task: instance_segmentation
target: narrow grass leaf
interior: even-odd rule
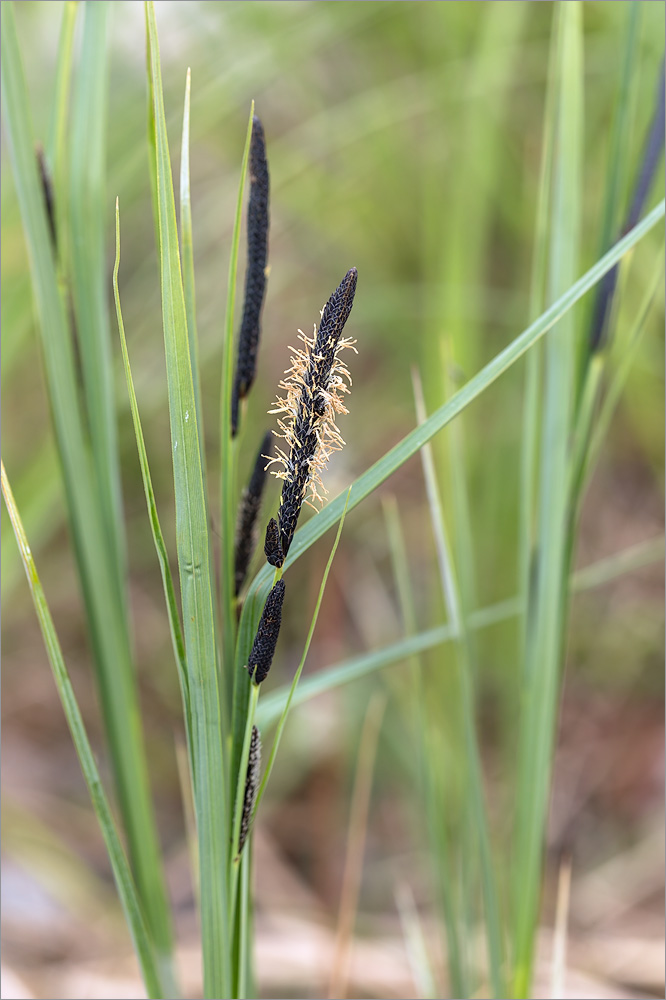
[[[67,259],[68,232],[65,223],[67,216],[67,185],[66,150],[67,126],[69,107],[74,32],[79,4],[74,0],[67,0],[64,4],[58,50],[54,91],[54,100],[46,147],[46,156],[53,172],[55,192],[56,226],[58,237],[58,255],[60,260]]]
[[[398,602],[406,636],[414,636],[418,631],[416,609],[406,544],[397,502],[395,496],[389,496],[383,503],[393,575],[398,597]],[[410,677],[408,688],[408,695],[410,703],[412,729],[414,742],[418,749],[417,765],[415,769],[421,783],[423,782],[424,750],[423,736],[424,730],[424,695],[422,665],[418,656],[412,656],[409,663]]]
[[[560,675],[567,607],[566,582],[568,575],[568,466],[575,386],[580,355],[575,339],[574,317],[570,311],[547,338],[545,353],[543,419],[541,432],[535,594],[523,675],[513,870],[514,945],[513,994],[517,999],[529,996],[541,890],[543,840],[549,797],[555,723],[559,699]],[[582,80],[582,13],[578,2],[556,7],[557,129],[554,146],[547,298],[555,299],[570,285],[577,268],[581,218]]]
[[[411,890],[407,883],[398,883],[394,893],[407,953],[415,984],[418,989],[418,996],[430,1000],[439,996],[433,968],[429,958],[428,949],[422,922]]]
[[[49,435],[35,451],[33,458],[15,481],[17,504],[22,511],[24,526],[36,549],[49,541],[55,534],[63,520],[63,499],[61,494],[57,451]],[[0,592],[7,608],[17,584],[22,581],[23,571],[19,553],[10,542],[11,526],[3,520],[0,547],[2,554]]]
[[[190,117],[191,71],[188,67],[186,78],[181,149],[180,180],[180,216],[181,250],[184,292],[193,382],[204,479],[206,484],[206,469],[203,421],[201,402],[198,339],[196,317],[196,303],[190,179]]]
[[[567,964],[567,946],[569,915],[569,906],[572,870],[572,858],[568,857],[561,862],[558,881],[555,925],[553,939],[553,948],[551,982],[551,1000],[558,1000],[565,996],[565,988]]]
[[[427,819],[426,832],[430,840],[431,863],[434,868],[434,882],[445,926],[448,974],[451,994],[462,997],[470,994],[467,985],[468,973],[462,947],[459,916],[454,901],[455,894],[452,874],[454,868],[448,831],[441,835],[436,819],[439,803],[433,800],[434,784],[429,762],[430,746],[427,722],[428,716],[421,660],[416,651],[406,658],[409,675],[408,681],[416,776],[416,811],[424,805]],[[396,500],[393,496],[384,502],[389,547],[399,604],[407,636],[412,639],[417,634],[417,622],[406,547]],[[396,896],[404,932],[407,940],[410,963],[417,973],[416,981],[428,980],[428,988],[421,987],[421,996],[437,996],[437,992],[424,940],[418,938],[418,929],[412,920],[407,920],[400,903],[408,890],[404,885]],[[446,625],[447,635],[452,638],[453,629]]]
[[[635,572],[654,564],[663,559],[665,548],[665,539],[663,535],[633,545],[617,553],[596,562],[575,572],[571,578],[571,587],[574,592],[581,592],[593,589],[607,584],[628,573]]]
[[[157,181],[157,159],[155,113],[155,97],[152,77],[149,72],[147,91],[147,129],[149,172],[153,218],[155,234],[155,243],[159,254],[160,240]],[[152,57],[147,4],[144,2],[144,8],[146,39],[146,57],[147,65],[151,64]]]
[[[57,688],[94,810],[104,839],[118,892],[144,980],[149,998],[162,998],[167,996],[168,985],[162,982],[154,948],[148,932],[133,879],[95,761],[95,756],[87,735],[76,697],[67,671],[54,625],[5,470],[2,463],[2,492],[20,552]]]
[[[431,445],[427,443],[421,450],[421,454],[431,521],[436,547],[441,580],[450,622],[455,633],[456,647],[455,661],[457,668],[460,697],[459,711],[463,728],[466,765],[465,791],[467,816],[464,821],[472,836],[467,838],[463,858],[462,873],[464,880],[472,867],[467,850],[475,840],[478,846],[483,894],[489,969],[493,995],[498,998],[505,996],[502,931],[490,842],[489,826],[485,801],[479,744],[476,732],[474,683],[472,654],[459,585],[448,536],[446,522],[441,502]],[[420,379],[414,374],[414,388],[418,422],[422,425],[427,418]],[[471,897],[470,887],[466,885],[464,894],[466,901]],[[450,865],[450,858],[444,857],[441,862]]]
[[[541,402],[543,370],[543,344],[539,343],[527,354],[525,369],[525,387],[523,403],[520,468],[519,559],[519,580],[524,602],[524,614],[528,614],[532,562],[536,537],[536,496],[541,418]],[[529,313],[530,318],[540,315],[546,306],[546,281],[548,257],[549,217],[551,200],[553,149],[556,138],[557,78],[554,69],[555,59],[556,33],[552,32],[542,135],[541,154],[531,269]],[[521,631],[523,657],[525,653],[527,623],[524,619]]]
[[[99,500],[108,547],[108,559],[112,562],[122,602],[126,604],[126,551],[123,522],[110,328],[107,304],[106,229],[107,211],[105,164],[108,57],[107,34],[111,5],[101,0],[85,6],[80,58],[73,89],[68,201],[70,232],[71,291],[76,323],[76,335],[80,349],[84,394]]]
[[[183,810],[185,833],[192,883],[192,889],[197,909],[200,909],[199,873],[198,850],[193,784],[192,780],[190,755],[185,745],[177,737],[175,745],[175,751],[179,785]]]
[[[57,162],[62,159],[66,140],[66,132],[72,64],[73,38],[79,4],[74,0],[64,0],[61,28],[58,46],[58,52],[54,90],[54,100],[46,147],[47,156],[54,170]]]
[[[353,932],[357,914],[360,895],[370,802],[379,738],[388,698],[385,692],[375,692],[367,708],[359,744],[351,801],[345,858],[338,914],[336,941],[332,957],[328,996],[333,1000],[347,996]]]
[[[247,997],[257,995],[251,991],[252,971],[251,945],[252,935],[252,903],[251,880],[250,876],[252,860],[251,852],[247,851],[241,856],[240,885],[239,940],[237,969],[238,979],[238,985],[237,996],[242,1000]]]
[[[165,115],[154,4],[146,4],[149,45],[149,77],[152,81],[156,151],[156,184],[160,245],[160,264],[163,318],[176,505],[176,531],[184,633],[189,681],[195,783],[195,801],[199,847],[204,996],[210,998],[228,995],[230,982],[229,939],[227,917],[227,856],[229,827],[214,622],[214,599],[211,587],[207,514],[186,314],[180,263],[173,184]]]
[[[135,436],[149,518],[161,573],[171,636],[183,703],[190,766],[193,765],[191,746],[192,729],[189,688],[185,648],[176,595],[165,542],[158,516],[152,481],[131,370],[123,320],[118,285],[118,277],[120,262],[120,226],[118,201],[116,201],[116,254],[113,275],[113,287],[119,333]]]

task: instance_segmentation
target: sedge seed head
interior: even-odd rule
[[[247,668],[251,678],[256,685],[260,684],[266,677],[270,669],[274,655],[281,624],[282,609],[285,593],[285,585],[284,580],[280,579],[269,593],[264,606],[248,661]]]
[[[259,785],[259,781],[261,761],[261,741],[259,732],[255,724],[252,729],[249,753],[239,836],[238,855],[242,852],[250,830],[251,821]]]
[[[326,493],[321,474],[332,454],[345,444],[336,424],[336,416],[348,413],[344,398],[350,392],[352,380],[350,373],[341,355],[346,348],[356,352],[355,340],[341,336],[344,325],[351,311],[356,287],[357,271],[352,267],[321,311],[321,321],[310,337],[299,330],[300,346],[290,348],[292,355],[291,363],[279,385],[281,392],[275,405],[269,412],[277,416],[278,430],[273,433],[285,443],[276,447],[276,456],[269,463],[272,473],[283,481],[279,523],[282,552],[286,557],[303,502],[315,507],[316,503],[323,504]]]

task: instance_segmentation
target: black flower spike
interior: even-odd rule
[[[51,173],[46,158],[43,147],[38,143],[36,146],[36,154],[45,205],[53,250],[57,253],[57,234],[55,216],[55,204],[53,184]]]
[[[326,492],[321,481],[320,474],[331,454],[344,444],[335,424],[335,415],[347,412],[341,395],[349,392],[350,374],[338,354],[342,349],[353,346],[354,341],[340,337],[352,309],[357,281],[357,269],[351,268],[322,311],[320,324],[312,338],[300,333],[305,349],[294,349],[292,364],[280,386],[287,394],[271,412],[286,415],[277,421],[280,428],[279,436],[285,439],[289,452],[278,448],[276,461],[283,466],[275,474],[284,480],[278,517],[280,544],[283,556],[287,555],[295,531],[302,506],[309,487],[311,499],[323,502],[319,491]]]
[[[627,217],[621,235],[625,234],[638,223],[658,165],[664,148],[665,126],[665,89],[664,66],[662,62],[655,109],[632,199]],[[593,354],[603,349],[606,341],[609,317],[615,293],[619,271],[618,263],[604,275],[599,285],[590,330],[590,352]]]
[[[354,300],[357,283],[357,268],[351,268],[330,298],[323,309],[314,347],[314,354],[320,359],[317,366],[317,388],[325,390],[328,386],[332,369],[336,358],[336,353],[343,329],[350,315]]]
[[[285,592],[285,584],[283,580],[279,580],[272,589],[267,598],[261,617],[250,655],[247,668],[250,676],[256,685],[260,684],[266,677],[270,669],[275,651],[281,623],[281,615]]]
[[[248,568],[257,540],[257,519],[266,478],[266,462],[270,457],[272,442],[271,432],[267,432],[262,441],[248,486],[243,492],[240,501],[237,520],[235,552],[235,592],[237,596],[246,577]]]
[[[238,428],[240,400],[246,397],[255,378],[258,346],[260,334],[260,323],[265,291],[267,269],[269,215],[269,176],[263,127],[256,115],[253,119],[249,160],[250,178],[250,191],[247,220],[247,236],[248,250],[244,307],[239,337],[236,369],[232,395],[232,407],[231,424],[232,436],[236,435]]]
[[[279,529],[276,519],[272,517],[269,521],[266,530],[264,549],[265,556],[269,564],[279,569],[284,563],[284,555],[281,548]]]
[[[242,851],[248,835],[259,784],[261,757],[261,741],[259,732],[256,726],[253,726],[250,743],[243,804],[239,837],[238,856]]]

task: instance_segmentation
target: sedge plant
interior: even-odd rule
[[[155,9],[146,2],[149,166],[160,278],[174,490],[178,582],[174,581],[156,503],[121,309],[120,205],[116,202],[116,251],[113,288],[120,347],[150,524],[161,575],[181,698],[194,820],[204,997],[256,995],[252,959],[252,832],[291,706],[403,660],[410,664],[414,688],[409,708],[435,888],[447,942],[448,986],[453,995],[529,996],[532,975],[558,695],[561,688],[569,594],[661,555],[664,541],[626,553],[582,577],[572,573],[578,509],[596,445],[600,358],[606,358],[618,268],[624,258],[664,217],[664,201],[643,212],[651,175],[644,167],[624,224],[608,209],[600,256],[583,274],[578,263],[582,118],[582,36],[578,3],[557,5],[553,32],[529,325],[456,391],[447,379],[429,413],[418,378],[415,428],[324,507],[326,462],[344,444],[335,417],[344,412],[352,377],[340,354],[356,342],[342,333],[352,318],[358,274],[352,266],[329,298],[311,335],[302,332],[270,413],[274,422],[260,440],[248,440],[244,411],[255,380],[267,304],[270,214],[270,141],[252,105],[243,151],[231,249],[221,356],[219,566],[212,531],[198,347],[189,148],[191,76],[187,74],[182,135],[178,226]],[[105,303],[103,183],[108,4],[65,4],[49,142],[36,156],[12,3],[2,4],[2,91],[4,116],[30,264],[59,460],[101,702],[120,832],[94,762],[7,474],[2,469],[2,486],[63,704],[100,825],[149,997],[177,996],[171,917],[150,795],[132,651],[118,451],[113,397],[110,322]],[[300,681],[345,517],[419,451],[422,457],[446,622],[419,632],[397,506],[387,508],[391,551],[407,635],[394,643]],[[521,485],[520,593],[485,609],[476,606],[472,508],[466,482],[461,414],[527,354]],[[505,881],[498,877],[498,841],[489,816],[475,713],[481,664],[476,638],[481,629],[514,617],[520,624],[522,718],[515,792],[515,863]],[[293,683],[259,698],[279,645],[282,611],[289,606],[288,569],[327,532],[338,527]],[[441,721],[434,707],[441,692],[429,682],[424,657],[434,653],[453,665],[462,744],[463,788],[455,823],[438,761],[442,747]],[[236,289],[246,185],[249,189],[246,219],[247,266],[242,311],[237,325]],[[262,521],[266,478],[273,471],[282,483],[279,508]],[[444,478],[429,443],[448,427],[448,474]],[[632,56],[630,29],[618,115],[620,126],[629,97]],[[575,306],[597,286],[601,297],[586,328]],[[481,961],[468,945],[480,912],[487,956]],[[84,46],[74,75],[73,30],[76,18],[83,19]],[[422,962],[428,959],[411,905],[403,903]],[[246,485],[239,483],[239,455],[252,455],[254,468]],[[521,31],[521,14],[515,4],[511,23],[502,27],[510,41]],[[635,343],[655,293],[653,289],[628,340]],[[609,174],[607,203],[614,206],[620,181]],[[651,135],[645,156],[654,173],[657,138]],[[251,566],[262,541],[265,564],[251,577]],[[439,358],[450,362],[457,349],[455,337]],[[306,504],[322,509],[301,525]],[[443,478],[456,483],[451,498],[440,487]],[[421,981],[435,984],[434,962]],[[260,744],[275,726],[269,751]]]

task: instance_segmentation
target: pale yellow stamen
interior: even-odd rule
[[[345,364],[337,354],[344,349],[352,349],[356,354],[355,339],[343,338],[338,343],[326,390],[321,390],[321,396],[324,402],[324,411],[316,426],[317,448],[309,464],[307,488],[310,496],[303,501],[314,507],[313,500],[323,505],[327,491],[321,480],[321,474],[332,454],[342,448],[345,442],[341,436],[335,422],[336,415],[349,413],[343,402],[343,395],[350,392],[352,381],[351,376]],[[272,432],[286,442],[286,449],[276,448],[276,457],[269,460],[266,468],[276,463],[283,468],[269,470],[278,478],[290,481],[289,455],[303,444],[296,438],[295,425],[299,408],[304,392],[312,394],[305,382],[305,377],[310,365],[320,359],[313,353],[316,339],[316,325],[311,338],[299,330],[299,339],[305,347],[289,347],[293,354],[291,366],[284,372],[285,377],[278,386],[286,394],[277,398],[276,405],[267,412],[278,415],[279,431]]]

